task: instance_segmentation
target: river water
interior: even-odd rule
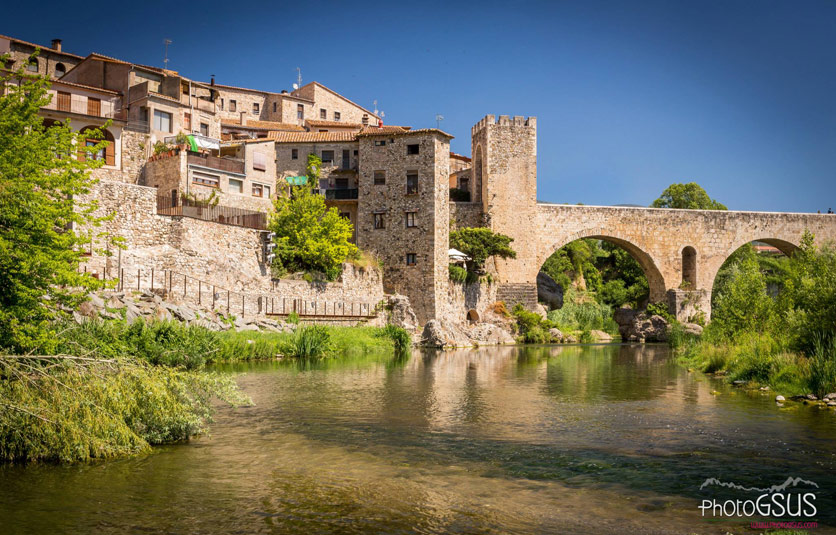
[[[700,515],[699,500],[721,495],[721,489],[699,489],[707,477],[760,488],[781,483],[791,475],[816,483],[817,528],[810,533],[830,533],[836,522],[836,413],[793,403],[777,408],[772,394],[746,393],[677,365],[663,345],[595,345],[491,348],[450,352],[418,353],[404,359],[370,356],[325,361],[319,364],[264,363],[223,369],[239,374],[239,384],[255,401],[253,408],[220,408],[210,434],[185,444],[156,448],[152,454],[128,459],[72,466],[0,467],[0,533],[170,533],[175,534],[330,533],[747,533],[745,523],[711,520]]]

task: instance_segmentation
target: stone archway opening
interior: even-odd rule
[[[726,289],[734,275],[736,267],[746,259],[755,259],[765,282],[766,292],[774,298],[781,292],[780,278],[789,258],[798,250],[798,246],[785,240],[769,238],[762,238],[744,244],[733,251],[714,274],[711,286],[711,303],[712,311],[716,306],[718,300]]]
[[[697,253],[694,247],[687,246],[683,248],[681,255],[682,265],[682,277],[681,288],[688,290],[697,288]]]
[[[466,318],[468,322],[468,323],[473,324],[478,323],[480,319],[478,312],[474,309],[470,309],[467,313]]]
[[[557,250],[544,261],[538,280],[538,299],[554,312],[549,314],[560,324],[564,323],[573,330],[602,330],[617,334],[618,327],[614,320],[615,311],[626,305],[633,309],[643,309],[651,302],[667,303],[666,290],[663,276],[650,255],[634,244],[621,238],[591,232],[585,235],[574,235],[570,241],[557,244]]]

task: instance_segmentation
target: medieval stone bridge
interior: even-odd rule
[[[788,213],[686,210],[647,208],[582,206],[537,203],[536,208],[528,213],[532,220],[527,232],[521,233],[518,228],[505,227],[501,216],[493,221],[495,230],[506,232],[515,237],[516,260],[498,262],[496,266],[500,281],[507,285],[532,286],[543,263],[556,250],[577,239],[592,238],[614,243],[628,251],[640,264],[647,278],[652,302],[667,302],[680,319],[686,319],[699,309],[710,317],[710,297],[716,274],[727,258],[740,247],[752,241],[766,242],[789,256],[797,247],[806,228],[816,235],[817,244],[836,240],[836,215]]]
[[[537,122],[535,117],[517,117],[487,115],[472,128],[474,200],[480,203],[483,220],[492,230],[511,236],[517,256],[515,260],[496,260],[495,265],[500,294],[527,302],[536,299],[536,277],[545,260],[559,248],[577,239],[590,238],[605,240],[623,247],[639,262],[649,282],[651,302],[666,302],[679,319],[686,319],[698,310],[710,317],[710,299],[715,277],[720,267],[731,254],[746,243],[760,241],[770,244],[789,255],[797,248],[805,229],[813,232],[819,244],[836,240],[836,215],[760,212],[715,211],[549,204],[537,202]]]

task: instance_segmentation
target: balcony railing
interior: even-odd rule
[[[230,173],[242,175],[245,174],[245,162],[241,160],[232,159],[196,153],[189,151],[187,159],[188,165],[196,165]]]
[[[244,209],[225,206],[212,206],[205,202],[179,198],[164,195],[157,197],[157,214],[169,216],[179,216],[261,230],[267,230],[267,217],[265,213]]]
[[[45,106],[41,109],[96,117],[118,119],[122,120],[126,119],[126,115],[123,109],[121,109],[121,99],[115,97],[108,99],[99,99],[93,100],[85,95],[73,93],[68,93],[61,90],[57,91],[50,91],[53,99]]]
[[[358,189],[337,188],[339,189],[328,189],[324,190],[326,200],[354,200],[358,199]]]

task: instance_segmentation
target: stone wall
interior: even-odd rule
[[[481,203],[449,202],[450,220],[450,231],[466,228],[483,227],[485,224]]]
[[[447,310],[445,312],[445,319],[459,323],[464,323],[468,321],[468,314],[472,311],[476,312],[478,321],[486,318],[493,305],[498,301],[497,294],[498,285],[486,283],[460,283],[451,281],[448,286]]]
[[[294,92],[294,94],[313,101],[312,115],[305,118],[320,120],[320,110],[326,109],[326,120],[335,120],[334,113],[335,111],[340,113],[339,121],[349,123],[361,124],[365,118],[368,124],[377,124],[378,119],[370,112],[345,98],[313,81]]]
[[[372,307],[384,297],[381,272],[375,268],[363,269],[347,264],[340,279],[331,283],[311,283],[301,280],[282,279],[274,283],[267,265],[263,263],[263,232],[251,229],[182,217],[156,215],[156,188],[102,180],[81,202],[94,198],[100,203],[96,215],[115,215],[99,229],[122,238],[125,249],[112,249],[110,257],[93,255],[86,264],[88,270],[110,278],[117,277],[123,269],[132,287],[138,273],[143,287],[150,286],[150,275],[152,268],[158,275],[167,270],[198,280],[234,292],[282,298],[318,301],[367,303]]]
[[[321,157],[324,151],[333,151],[334,157],[331,164],[323,163],[319,178],[329,180],[329,187],[335,187],[334,179],[337,177],[350,179],[349,188],[357,188],[357,174],[350,170],[341,170],[343,150],[349,150],[349,167],[356,170],[359,165],[359,145],[357,141],[346,141],[344,142],[320,143],[276,143],[275,149],[276,172],[279,179],[291,176],[301,176],[307,174],[307,156],[312,153]],[[296,150],[297,158],[293,159],[293,150]]]

